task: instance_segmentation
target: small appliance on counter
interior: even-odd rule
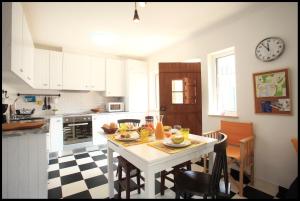
[[[108,112],[120,112],[124,111],[124,103],[122,102],[108,102],[106,106],[107,113]]]

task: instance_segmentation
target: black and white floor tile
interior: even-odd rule
[[[69,155],[50,160],[48,168],[48,198],[101,198],[108,198],[108,187],[107,158],[107,150],[105,149],[80,153],[76,152]],[[271,195],[255,188],[252,186],[245,184],[244,191],[244,197],[239,196],[233,185],[231,185],[231,199],[250,198],[262,198],[264,199],[281,198],[277,196],[282,196],[283,189],[275,194]],[[160,196],[160,178],[158,173],[156,179],[156,184],[155,188],[156,198],[175,198],[173,183],[166,180],[165,185],[165,196]],[[113,153],[114,159],[114,167],[115,194],[117,194],[117,190],[118,188],[116,175],[117,163],[117,153]],[[142,194],[138,194],[136,190],[131,191],[131,198],[141,198]],[[132,189],[135,189],[137,185],[135,178],[132,178],[131,185]],[[201,170],[201,166],[193,163],[192,170]],[[122,198],[125,198],[125,191],[122,191]],[[231,176],[236,177],[236,173],[233,171]],[[192,198],[199,198],[195,196]]]

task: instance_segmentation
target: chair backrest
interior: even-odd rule
[[[232,122],[221,120],[221,126],[220,130],[222,133],[226,133],[226,134],[228,137],[228,144],[232,144],[239,145],[239,141],[242,139],[253,135],[253,125],[250,121],[250,123],[238,122]]]
[[[121,123],[130,123],[135,126],[139,126],[140,122],[140,119],[119,119],[118,121],[119,127]]]
[[[216,154],[212,171],[212,176],[210,182],[210,191],[213,193],[218,192],[220,189],[219,183],[222,176],[222,172],[223,172],[224,180],[225,184],[226,192],[228,192],[228,180],[227,161],[227,156],[226,152],[227,142],[227,135],[223,133],[219,132],[218,134],[220,137],[216,138],[219,140],[217,144],[214,145],[214,150],[215,154]]]

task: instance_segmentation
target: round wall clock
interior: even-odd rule
[[[265,62],[273,61],[274,60],[278,58],[284,51],[284,42],[281,38],[277,37],[269,37],[264,39],[261,42],[260,41],[256,47],[255,52],[256,57],[261,60]]]

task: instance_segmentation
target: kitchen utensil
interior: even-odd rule
[[[49,96],[48,98],[48,102],[47,109],[50,110],[51,109],[51,105],[50,104],[51,100]]]
[[[45,95],[44,100],[44,106],[43,104],[42,110],[46,110],[47,108],[47,99]]]

